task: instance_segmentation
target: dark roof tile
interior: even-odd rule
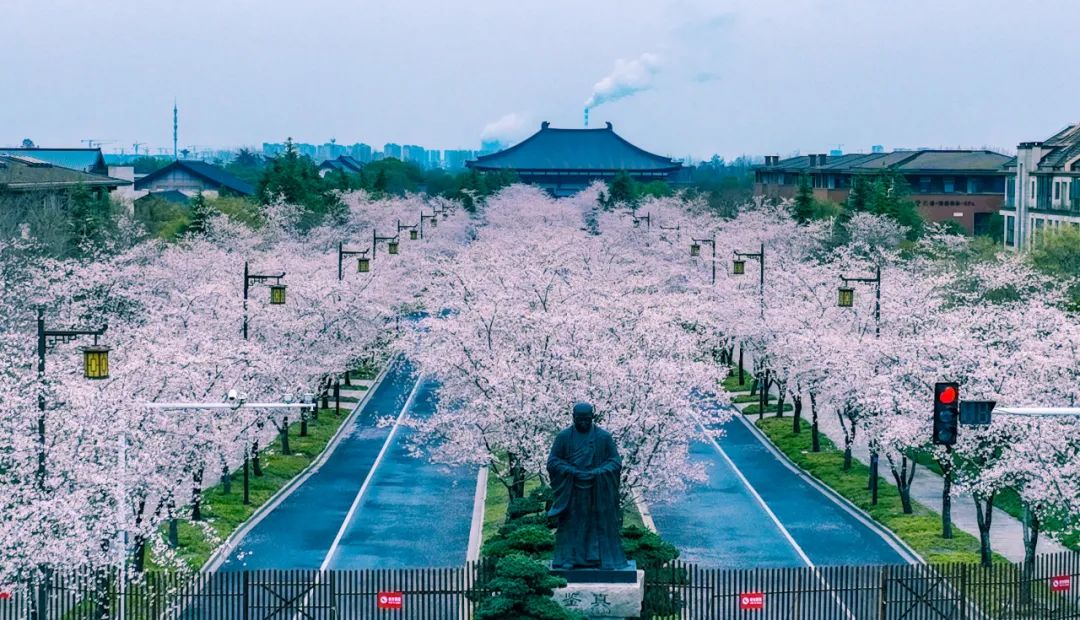
[[[648,152],[630,143],[615,133],[610,123],[603,129],[567,129],[553,128],[545,121],[538,132],[514,146],[467,162],[468,167],[480,170],[553,170],[576,171],[604,170],[649,171],[673,171],[681,168],[682,164],[671,159]]]

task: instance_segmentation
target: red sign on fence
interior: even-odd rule
[[[0,600],[8,600],[12,598],[12,593],[7,591],[4,591],[0,590]]]
[[[764,607],[764,594],[761,592],[749,592],[740,594],[739,601],[739,606],[740,610],[762,610]]]
[[[1055,592],[1068,592],[1071,588],[1071,577],[1066,575],[1067,576],[1057,576],[1051,578],[1051,589]]]
[[[378,609],[402,609],[403,601],[403,594],[400,592],[392,592],[388,591],[378,593],[377,605]]]

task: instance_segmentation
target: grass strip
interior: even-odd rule
[[[800,467],[844,497],[894,533],[926,560],[932,563],[956,562],[979,563],[979,543],[977,538],[954,527],[953,539],[941,538],[941,515],[913,500],[913,514],[903,514],[899,493],[894,485],[883,478],[879,478],[879,503],[872,506],[870,491],[866,488],[869,475],[869,467],[856,460],[849,471],[843,471],[843,453],[823,433],[820,437],[822,451],[817,453],[811,452],[811,440],[810,425],[803,420],[801,433],[793,433],[791,418],[766,418],[756,423],[777,448]],[[1006,562],[1005,558],[995,554],[995,561]]]
[[[755,402],[741,411],[745,415],[757,415],[761,409],[759,404]],[[766,406],[765,415],[775,415],[776,411],[776,405],[774,403]],[[784,412],[792,412],[795,408],[789,403],[785,403],[783,409]]]
[[[257,509],[319,457],[350,412],[343,409],[340,415],[335,415],[334,408],[320,410],[317,420],[308,420],[308,437],[299,437],[299,421],[291,425],[289,441],[292,454],[287,456],[280,453],[280,440],[260,452],[263,476],[250,476],[250,505],[243,505],[242,468],[234,472],[231,493],[226,494],[221,483],[203,490],[202,519],[198,524],[185,520],[178,521],[178,546],[172,550],[183,565],[192,570],[199,570],[207,561],[217,546],[252,516]],[[149,553],[147,569],[161,568],[167,570],[173,566]],[[165,536],[166,525],[161,530]]]

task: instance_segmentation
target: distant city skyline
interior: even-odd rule
[[[678,158],[870,150],[874,144],[892,148],[987,147],[1009,152],[1030,135],[1048,135],[1079,118],[1080,85],[1058,71],[1075,59],[1075,43],[1060,27],[1080,19],[1080,3],[1049,0],[1020,5],[1002,0],[871,2],[860,0],[797,0],[775,2],[685,0],[579,3],[564,1],[505,3],[496,1],[383,3],[190,0],[181,4],[117,0],[102,7],[73,0],[7,0],[0,29],[11,59],[0,76],[0,144],[16,145],[27,137],[44,146],[79,146],[82,140],[101,139],[104,150],[172,149],[172,105],[175,97],[180,109],[179,148],[253,148],[291,136],[296,142],[422,145],[426,149],[479,149],[484,140],[516,141],[536,131],[544,119],[559,127],[583,127],[586,102],[592,128],[610,120],[624,137],[649,150]]]

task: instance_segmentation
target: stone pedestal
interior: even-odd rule
[[[640,617],[644,592],[644,572],[636,569],[636,565],[632,564],[625,569],[614,571],[581,569],[577,570],[553,570],[552,573],[567,579],[567,586],[554,591],[553,599],[565,608],[583,614],[592,620],[620,620]]]

